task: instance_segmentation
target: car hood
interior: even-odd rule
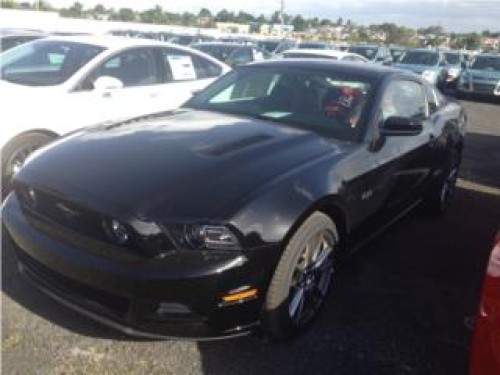
[[[59,197],[105,213],[122,216],[131,215],[142,219],[157,220],[172,218],[213,218],[224,214],[225,207],[234,206],[273,179],[327,153],[340,157],[355,146],[346,142],[327,140],[313,133],[264,121],[201,111],[182,110],[173,114],[141,121],[89,128],[67,136],[34,153],[17,176],[16,180],[51,192]]]
[[[409,70],[415,73],[420,74],[427,70],[438,70],[438,68],[434,66],[423,65],[417,64],[408,64],[399,63],[395,64],[395,67],[406,70]]]
[[[15,96],[24,96],[25,101],[26,99],[25,95],[30,95],[34,97],[38,96],[42,93],[49,93],[54,92],[58,90],[59,86],[41,86],[37,87],[33,86],[27,86],[13,83],[0,79],[0,98],[7,98]],[[42,97],[38,99],[43,99]]]
[[[485,80],[500,81],[500,72],[498,71],[471,69],[466,70],[472,77],[472,79]]]

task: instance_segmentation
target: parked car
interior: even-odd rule
[[[60,135],[87,125],[176,108],[189,98],[193,92],[201,89],[229,70],[226,65],[198,51],[151,40],[108,37],[74,36],[70,37],[50,37],[22,45],[3,54],[0,63],[1,74],[0,87],[0,99],[2,103],[2,131],[0,135],[0,145],[2,160],[3,192],[8,191],[11,176],[17,172],[30,152]]]
[[[331,45],[327,43],[323,42],[301,42],[297,45],[296,49],[314,49],[325,50],[329,50],[333,49]]]
[[[266,39],[257,41],[257,46],[271,54],[279,54],[288,49],[295,48],[297,44],[295,41],[287,39]]]
[[[462,73],[459,79],[457,88],[459,97],[465,97],[472,94],[490,97],[493,98],[500,98],[500,54],[481,54],[474,57],[467,68]]]
[[[286,339],[305,331],[318,316],[339,266],[338,258],[366,242],[373,235],[421,202],[431,213],[444,213],[453,195],[463,148],[465,112],[458,102],[444,98],[430,85],[416,75],[369,64],[345,64],[334,61],[281,59],[240,66],[200,92],[176,112],[82,129],[37,151],[14,178],[14,189],[3,205],[2,220],[13,241],[23,273],[48,294],[89,317],[127,333],[156,338],[176,336],[198,338],[228,337],[245,334],[259,326],[274,339]]]
[[[386,46],[372,45],[351,45],[347,50],[348,52],[355,53],[359,55],[363,56],[369,60],[369,61],[379,63],[385,65],[392,65],[394,61],[393,60],[390,50]]]
[[[244,45],[233,43],[224,43],[216,42],[214,43],[201,43],[192,45],[191,47],[207,54],[231,66],[235,66],[250,63],[250,62],[263,60],[268,58],[272,55],[264,50],[252,45]]]
[[[457,83],[460,76],[463,70],[467,65],[467,61],[464,55],[461,51],[444,51],[444,53],[447,64],[445,83],[445,86],[453,88],[456,88]]]
[[[482,289],[481,301],[478,313],[475,321],[475,325],[471,348],[470,367],[469,375],[496,375],[500,374],[500,230],[496,236],[490,258],[487,267]]]
[[[175,35],[168,39],[168,42],[171,43],[184,46],[189,46],[193,44],[198,43],[213,41],[215,38],[209,36],[205,36],[200,34],[194,35],[182,34],[178,34],[180,35]]]
[[[324,58],[336,60],[356,62],[361,62],[365,63],[370,61],[362,56],[354,53],[344,52],[333,50],[307,49],[292,49],[285,51],[281,54],[283,58]]]
[[[47,36],[47,34],[37,31],[24,30],[12,29],[0,29],[0,53],[8,50],[19,45],[38,39],[42,38]]]
[[[411,71],[422,76],[424,79],[440,88],[443,87],[447,74],[447,66],[446,59],[443,52],[435,50],[425,49],[408,49],[395,65],[396,67]]]

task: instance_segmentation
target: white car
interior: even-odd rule
[[[346,52],[342,51],[325,49],[290,49],[282,52],[282,57],[287,58],[324,58],[338,60],[342,61],[359,62],[367,63],[369,60],[362,56],[355,53]]]
[[[201,52],[188,48],[157,41],[116,37],[73,36],[69,37],[50,37],[18,46],[0,55],[0,96],[2,129],[0,133],[0,147],[2,155],[2,165],[3,193],[7,191],[11,177],[16,173],[33,150],[61,135],[82,127],[109,121],[115,121],[161,111],[173,110],[215,79],[230,70],[228,66]]]

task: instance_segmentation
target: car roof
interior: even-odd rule
[[[80,43],[95,45],[109,49],[118,49],[135,46],[168,46],[182,49],[186,48],[175,44],[174,44],[156,40],[140,38],[128,38],[119,36],[99,35],[73,35],[69,36],[50,36],[43,41],[60,41]]]
[[[407,52],[415,51],[416,52],[421,52],[434,53],[438,53],[436,54],[442,53],[441,51],[432,49],[424,48],[410,48],[406,50],[408,51]]]
[[[354,64],[351,62],[345,62],[336,60],[320,59],[294,58],[290,58],[289,59],[263,60],[250,63],[243,66],[240,68],[251,67],[256,67],[265,66],[271,68],[295,68],[327,71],[333,69],[341,74],[353,74],[366,76],[372,79],[381,79],[393,75],[403,75],[411,77],[415,77],[416,75],[401,69],[398,69],[377,64]]]
[[[352,44],[348,47],[353,47],[353,48],[357,47],[370,48],[380,48],[385,46],[374,44]]]
[[[496,53],[480,53],[482,54],[478,54],[474,57],[489,57],[500,58],[500,54]]]
[[[347,55],[354,55],[358,56],[359,55],[355,54],[349,52],[336,50],[331,50],[327,49],[323,50],[319,49],[307,49],[303,48],[305,49],[290,49],[283,52],[281,53],[286,54],[290,53],[303,54],[308,54],[316,56],[320,56],[331,57],[341,58]]]
[[[231,47],[247,47],[245,46],[251,47],[251,45],[244,44],[233,42],[199,42],[201,43],[196,43],[191,46],[212,46]]]
[[[39,30],[22,29],[0,28],[0,37],[15,36],[42,36],[49,35]]]

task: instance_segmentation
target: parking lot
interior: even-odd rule
[[[18,275],[14,256],[8,242],[3,237],[2,256],[2,341],[3,369],[5,374],[262,374],[318,373],[341,374],[466,374],[472,320],[477,308],[480,285],[493,235],[500,225],[500,105],[481,101],[464,101],[469,117],[467,138],[458,192],[446,217],[431,220],[417,211],[411,214],[346,262],[319,322],[307,335],[289,344],[273,344],[256,337],[213,342],[161,341],[139,340],[121,335],[78,315],[41,294]]]

